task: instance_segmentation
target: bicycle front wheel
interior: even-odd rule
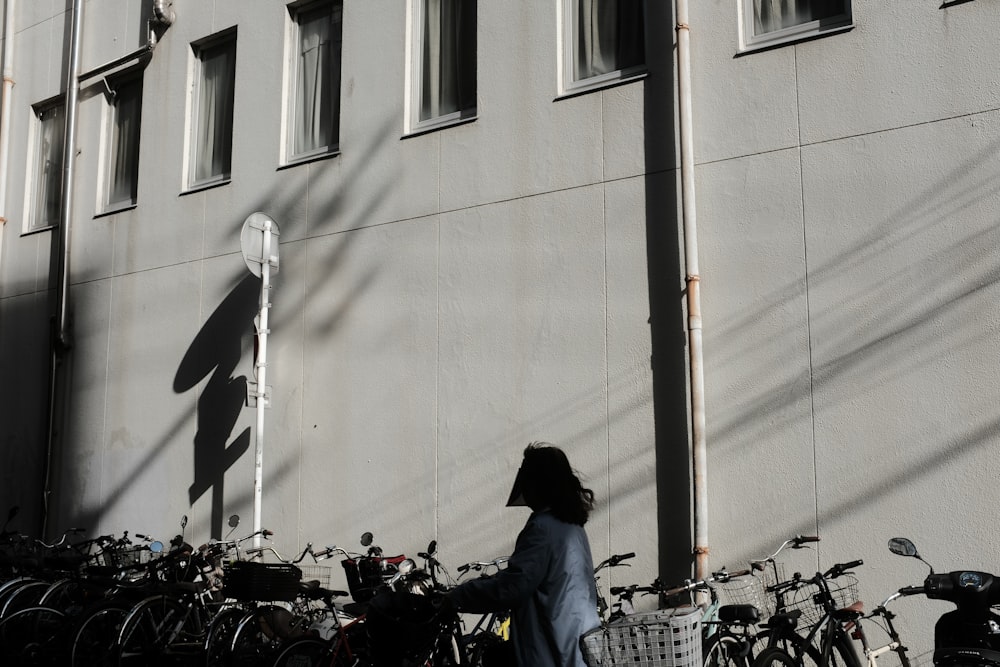
[[[708,638],[703,647],[703,667],[750,667],[752,659],[750,641],[744,637],[723,632],[717,632]]]
[[[332,664],[338,667],[349,664],[336,657],[331,664],[333,646],[329,641],[311,637],[302,637],[289,642],[279,652],[274,662],[274,667],[318,667]]]
[[[178,602],[165,595],[145,600],[132,608],[121,627],[118,646],[118,663],[120,667],[168,664],[166,656],[170,645],[180,633],[187,620],[186,609]]]
[[[780,647],[770,647],[763,650],[752,662],[752,667],[800,667],[799,661]]]

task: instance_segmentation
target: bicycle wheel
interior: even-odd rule
[[[799,667],[799,661],[780,647],[773,646],[764,649],[752,662],[752,667]]]
[[[222,610],[213,618],[208,631],[205,643],[205,660],[206,667],[224,667],[230,663],[232,642],[240,620],[247,611],[241,607],[229,607]]]
[[[349,664],[347,661],[333,656],[334,644],[325,640],[309,637],[303,637],[288,642],[284,647],[280,649],[273,663],[274,667],[319,667],[333,664],[338,667]],[[334,662],[329,662],[332,657]]]
[[[749,667],[753,657],[751,653],[751,641],[743,636],[731,634],[725,631],[712,634],[703,645],[703,667]]]
[[[67,617],[61,611],[46,607],[30,607],[13,613],[0,621],[0,655],[9,660],[13,658],[13,664],[25,667],[60,664],[67,652],[67,645],[62,641]]]
[[[833,642],[827,667],[861,667],[861,663],[852,641],[838,626]]]
[[[233,664],[250,667],[260,667],[271,664],[283,640],[301,635],[301,628],[293,627],[294,616],[287,610],[279,607],[265,606],[254,610],[242,618],[233,638],[231,646]],[[297,628],[299,634],[293,634]]]
[[[70,654],[70,667],[112,667],[117,664],[116,650],[118,633],[129,609],[125,605],[114,603],[105,603],[97,606],[83,613],[77,624],[73,636]]]
[[[118,663],[121,667],[169,664],[167,657],[169,645],[182,631],[187,621],[187,610],[178,602],[166,596],[159,596],[142,601],[131,609],[123,623],[119,633],[117,650]]]
[[[449,624],[441,628],[435,640],[429,662],[434,667],[466,667],[470,664],[463,647],[461,628],[456,624]]]
[[[822,660],[822,654],[820,648],[811,643],[807,643],[805,638],[793,631],[785,630],[779,631],[776,637],[772,637],[774,630],[765,630],[755,638],[751,651],[751,655],[763,654],[764,647],[780,649],[790,656],[802,656],[802,667],[820,667]],[[827,667],[861,667],[860,662],[849,638],[838,628],[834,636]]]

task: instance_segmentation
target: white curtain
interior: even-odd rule
[[[137,189],[139,134],[141,103],[141,79],[118,87],[115,92],[113,139],[113,154],[111,158],[111,169],[108,200],[108,204],[136,201]]]
[[[476,28],[476,6],[474,0],[424,0],[423,9],[421,71],[420,120],[427,120],[475,108]]]
[[[194,179],[197,182],[230,175],[231,166],[232,129],[235,69],[235,41],[201,51],[202,78],[200,83],[198,124]]]
[[[640,65],[645,62],[643,0],[574,0],[576,13],[576,42],[574,70],[574,80],[580,80]]]
[[[317,10],[302,13],[298,18],[299,44],[298,74],[294,131],[294,153],[299,154],[335,145],[338,141],[341,40],[341,11],[339,3],[336,8],[330,5]]]
[[[39,130],[37,182],[34,221],[34,227],[41,227],[59,224],[61,194],[63,142],[65,120],[62,106],[56,106],[45,110],[39,114],[40,125]]]
[[[838,15],[844,12],[844,0],[753,0],[754,16],[754,27],[755,35],[774,31]]]

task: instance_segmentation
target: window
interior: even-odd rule
[[[568,94],[595,88],[643,74],[645,70],[645,9],[643,0],[562,0],[561,5],[563,33],[562,42],[561,93]]]
[[[61,99],[35,108],[34,110],[37,120],[35,127],[36,135],[34,141],[35,166],[33,172],[33,187],[31,213],[27,231],[34,231],[59,224],[62,197],[61,191],[63,164],[63,149],[65,126],[64,103]]]
[[[286,160],[291,161],[336,152],[339,142],[340,96],[342,39],[342,0],[294,5],[289,8],[293,32],[289,74],[290,89],[287,127]]]
[[[204,44],[192,46],[196,63],[192,105],[192,118],[193,132],[190,140],[189,185],[193,187],[228,181],[231,173],[236,52],[236,35],[234,31]]]
[[[137,201],[138,168],[142,91],[142,75],[132,75],[127,77],[108,82],[109,97],[106,166],[106,183],[105,210],[112,210],[134,206]]]
[[[476,79],[477,25],[475,0],[411,0],[411,26],[408,131],[414,132],[446,125],[476,116]]]
[[[850,0],[743,0],[743,49],[751,49],[765,47],[822,34],[826,32],[842,30],[851,26]]]

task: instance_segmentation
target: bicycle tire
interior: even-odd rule
[[[747,639],[740,635],[732,634],[726,631],[713,633],[703,644],[703,667],[750,667],[752,659],[752,639]]]
[[[116,649],[118,633],[130,607],[117,603],[106,603],[95,607],[85,612],[78,621],[74,632],[70,652],[70,667],[114,667],[117,663]]]
[[[752,667],[800,667],[800,661],[791,655],[782,648],[774,646],[763,649],[758,656],[752,661]]]
[[[174,599],[166,596],[159,596],[141,601],[130,610],[119,632],[117,648],[119,666],[126,667],[132,665],[143,666],[163,663],[173,629],[173,624],[187,613],[185,608]]]
[[[230,653],[233,664],[249,667],[263,667],[271,665],[284,639],[294,638],[281,636],[294,617],[288,610],[277,606],[267,605],[253,610],[242,617],[234,634],[230,646]]]
[[[241,607],[228,607],[218,612],[211,621],[206,637],[204,649],[206,667],[224,667],[229,664],[231,657],[231,644],[240,620],[245,613],[245,609]]]
[[[272,667],[317,667],[331,665],[338,667],[346,667],[349,663],[340,654],[333,656],[334,642],[312,637],[300,637],[289,642],[279,651]],[[333,662],[329,662],[332,657]]]
[[[802,667],[818,667],[823,659],[820,649],[812,643],[807,643],[805,638],[796,632],[787,630],[779,631],[777,637],[772,638],[774,630],[766,630],[755,637],[754,646],[765,646],[769,648],[778,648],[793,657],[802,655]],[[839,628],[835,634],[829,661],[827,667],[861,667],[861,664],[850,640]],[[751,647],[751,655],[762,654],[766,648],[758,649]]]

